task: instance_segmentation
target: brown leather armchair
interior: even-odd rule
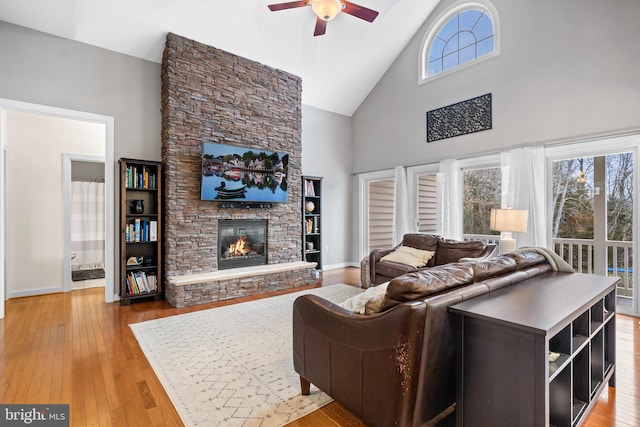
[[[396,262],[381,260],[385,256],[397,248],[375,249],[369,255],[369,281],[374,285],[386,282],[400,275],[436,266],[458,261],[463,258],[484,259],[496,255],[496,245],[487,245],[481,241],[458,241],[444,238],[434,234],[412,233],[403,235],[403,240],[400,245],[427,251],[432,251],[436,254],[431,258],[425,267],[417,268]]]
[[[437,266],[431,269],[406,274],[391,281],[387,288],[382,312],[370,315],[355,314],[318,296],[304,295],[295,300],[293,310],[293,351],[294,369],[300,376],[302,394],[308,394],[312,383],[358,416],[370,427],[422,427],[436,425],[439,419],[453,408],[455,401],[455,339],[454,328],[448,312],[450,305],[550,271],[552,267],[541,254],[527,252],[523,254],[510,254],[483,261],[470,261]],[[564,274],[552,271],[548,274]]]

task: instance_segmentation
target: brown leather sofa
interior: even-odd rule
[[[451,410],[455,401],[455,343],[454,330],[448,306],[542,274],[569,274],[556,271],[558,266],[540,251],[524,250],[486,260],[468,261],[447,264],[397,277],[388,284],[381,312],[369,315],[355,314],[315,295],[304,295],[295,300],[293,310],[293,347],[294,369],[299,374],[303,393],[308,395],[310,384],[314,384],[359,417],[370,427],[411,427],[435,425],[438,419]]]
[[[466,241],[462,242],[444,238],[435,234],[411,233],[403,235],[403,240],[400,245],[423,250],[436,252],[434,256],[430,259],[425,267],[417,268],[396,262],[381,260],[384,256],[389,254],[397,248],[390,248],[373,250],[369,255],[369,280],[373,285],[382,283],[404,274],[436,266],[458,261],[462,258],[489,258],[496,252],[496,245],[486,245],[481,241]]]

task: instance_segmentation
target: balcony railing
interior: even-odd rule
[[[591,239],[576,239],[554,238],[552,242],[554,251],[572,266],[577,272],[591,274],[597,271],[606,271],[608,276],[617,277],[621,279],[617,289],[617,297],[622,298],[633,298],[633,259],[632,242],[620,241],[605,241],[606,253],[606,261],[597,259],[594,255],[596,242]],[[499,244],[499,235],[464,234],[464,240],[481,240],[488,244]],[[604,265],[596,265],[599,261]]]
[[[495,235],[473,234],[464,234],[462,238],[466,241],[471,240],[480,240],[484,242],[486,244],[493,244],[498,245],[499,243],[500,236],[499,235]]]
[[[554,251],[570,264],[577,272],[590,273],[597,271],[606,271],[608,276],[617,277],[621,279],[617,289],[617,296],[623,298],[631,298],[633,295],[633,259],[632,242],[620,241],[605,241],[606,255],[606,260],[599,260],[594,257],[595,248],[595,244],[594,240],[588,239],[575,239],[553,238]],[[596,264],[601,261],[605,266]]]

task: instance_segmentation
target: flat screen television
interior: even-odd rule
[[[282,203],[287,201],[287,182],[289,158],[288,154],[222,144],[210,142],[203,142],[202,161],[201,200],[212,201],[267,202],[276,203]]]

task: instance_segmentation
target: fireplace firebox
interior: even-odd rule
[[[267,220],[218,220],[218,268],[219,270],[267,264]]]

